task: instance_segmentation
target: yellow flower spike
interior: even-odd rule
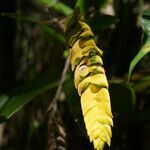
[[[82,66],[78,66],[76,67],[74,77],[75,75],[74,79],[75,78],[74,82],[76,89],[78,85],[84,78],[86,78],[89,73],[89,70],[87,66],[85,65],[80,65]]]
[[[91,135],[92,139],[96,139],[99,138],[99,134],[101,131],[101,133],[103,132],[99,129],[98,129],[91,131],[89,134]],[[103,138],[102,137],[102,139],[103,139]]]
[[[104,130],[106,130],[109,137],[112,137],[111,126],[106,124],[104,125],[103,126]]]
[[[100,73],[104,73],[104,69],[101,67],[93,65],[94,66],[90,66],[88,67],[87,65],[83,65],[85,64],[85,61],[82,62],[76,67],[74,75],[74,82],[76,89],[78,85],[83,79],[84,79],[90,75],[90,73],[94,74],[92,75]]]
[[[103,65],[103,64],[102,60],[100,56],[96,55],[97,56],[91,56],[93,57],[89,58],[88,65],[92,65],[97,64]]]
[[[89,56],[87,57],[93,56],[93,58],[91,58],[92,61],[95,55],[99,54],[101,55],[102,53],[101,52],[97,47],[93,48],[93,46],[87,46],[81,49],[80,47],[79,40],[74,44],[74,46],[72,48],[72,57],[71,62],[72,66],[72,70],[74,70],[75,66],[77,66],[79,64],[83,57]],[[96,58],[95,61],[97,61],[97,63],[99,63],[103,64],[101,58],[98,56],[96,56],[100,58]]]
[[[110,104],[108,103],[101,103],[101,102],[95,106],[95,109],[101,110],[105,110],[104,111],[107,115],[108,116],[112,117],[112,114],[110,109],[108,108],[110,108]]]
[[[111,140],[108,134],[107,133],[105,134],[101,133],[103,134],[100,134],[102,140],[103,139],[108,145],[109,147],[111,143],[110,139]]]
[[[93,125],[91,124],[96,123],[96,121],[101,121],[100,123],[102,124],[103,123],[99,118],[98,115],[103,115],[104,117],[107,116],[106,112],[102,111],[104,110],[99,110],[94,107],[91,109],[89,110],[93,110],[92,111],[90,114],[88,110],[84,117],[84,119],[87,123],[88,126]],[[93,118],[93,114],[94,116],[96,112],[97,116],[98,117]],[[110,122],[106,121],[108,122],[106,123],[110,125]],[[109,116],[110,118],[110,115]]]
[[[74,45],[72,48],[72,57],[71,62],[72,66],[72,70],[74,70],[75,66],[79,65],[78,64],[77,61],[80,62],[82,58],[86,56],[90,56],[92,54],[90,52],[92,51],[90,50],[95,51],[95,56],[96,54],[96,50],[93,49],[93,46],[89,46],[82,49],[80,48],[79,39]]]
[[[81,30],[90,30],[91,31],[90,27],[89,26],[89,25],[84,22],[82,21],[84,20],[79,20],[79,24],[81,25]]]
[[[111,128],[113,126],[113,122],[112,118],[113,118],[111,110],[110,98],[108,90],[108,83],[103,66],[103,62],[101,57],[103,52],[97,47],[95,42],[93,38],[94,35],[89,26],[85,23],[83,18],[81,14],[80,13],[78,18],[77,11],[72,18],[74,17],[77,19],[72,22],[69,19],[70,29],[66,29],[66,31],[70,31],[68,36],[70,39],[74,39],[74,42],[73,40],[69,40],[70,47],[72,48],[71,62],[72,70],[74,70],[74,82],[75,86],[78,91],[79,96],[81,96],[81,106],[85,124],[88,135],[91,143],[92,141],[94,145],[94,149],[99,150],[103,150],[106,142],[110,147],[111,139],[112,135]],[[74,24],[74,28],[72,32],[71,27],[72,26],[73,26]]]
[[[91,126],[91,128],[89,132],[92,132],[88,134],[92,134],[91,135],[93,134],[95,136],[98,134],[95,133],[100,132],[104,134],[108,136],[106,137],[112,137],[111,128],[109,125],[110,128],[109,129],[107,124],[107,126],[98,122],[96,122],[95,126]],[[97,129],[97,127],[98,125],[99,127]],[[99,136],[99,134],[97,135]],[[97,137],[95,137],[95,138],[96,138]],[[96,126],[96,125],[97,125],[97,126]]]
[[[94,149],[99,150],[103,150],[103,149],[105,145],[105,140],[104,142],[101,138],[101,141],[99,138],[97,139],[93,142],[94,144]]]
[[[91,139],[95,139],[96,142],[97,140],[98,139],[102,139],[100,140],[105,141],[110,147],[110,139],[109,135],[105,130],[104,128],[95,128],[95,131],[93,128],[92,132],[91,130],[89,134]],[[100,123],[99,126],[102,126]],[[102,134],[99,134],[100,133]]]
[[[96,47],[96,44],[94,40],[92,39],[80,39],[80,47],[83,48],[87,46],[92,46],[93,48]]]
[[[98,118],[97,119],[95,122],[92,121],[92,122],[89,122],[89,125],[86,125],[87,128],[91,128],[93,126],[93,122],[95,125],[99,125],[100,122],[102,124],[105,125],[108,130],[108,126],[110,127],[110,129],[112,128],[110,126],[113,126],[113,121],[111,117],[106,115],[106,114],[102,113],[104,115]],[[108,126],[106,126],[107,124]],[[88,111],[87,111],[88,112]],[[110,133],[110,132],[109,132]],[[111,135],[111,134],[110,134]],[[110,136],[111,137],[111,136]]]
[[[72,69],[73,71],[76,65],[76,60],[81,54],[82,56],[82,52],[79,44],[79,40],[73,45],[72,50],[72,54],[71,65],[72,63],[71,67],[72,65]]]
[[[106,122],[104,123],[104,122],[101,122],[101,120],[99,120],[93,123],[93,122],[92,123],[89,123],[90,125],[89,126],[86,126],[87,128],[90,128],[90,130],[88,131],[88,134],[90,134],[90,132],[93,132],[93,130],[97,130],[103,127],[104,132],[106,132],[106,134],[108,134],[109,137],[112,137],[111,126],[110,126],[111,124],[109,124],[109,122]],[[93,128],[93,124],[95,125]],[[102,133],[102,130],[101,133]],[[98,128],[97,127],[98,126]],[[96,127],[94,128],[94,127]],[[106,116],[105,116],[106,117]],[[112,120],[112,119],[111,120]],[[109,124],[109,125],[108,124]]]
[[[89,84],[93,84],[98,86],[99,87],[104,87],[108,88],[108,83],[105,75],[103,74],[94,74],[96,75],[89,76],[79,83],[78,88],[78,92],[80,96],[84,91],[86,89],[84,88],[85,86],[83,85],[87,84],[85,85]],[[76,78],[75,81],[76,83]]]
[[[109,93],[107,88],[101,88],[99,92],[97,94],[95,98],[96,101],[103,103],[110,103],[110,98]],[[110,107],[110,109],[111,109],[111,108]]]
[[[94,35],[91,31],[88,30],[84,31],[84,32],[80,34],[79,38],[84,39],[93,38]]]

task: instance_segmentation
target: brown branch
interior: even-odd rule
[[[69,55],[65,63],[65,64],[61,77],[59,84],[54,97],[48,107],[48,116],[47,120],[48,132],[47,146],[47,150],[54,150],[58,149],[61,150],[65,150],[66,148],[66,135],[65,130],[61,116],[61,115],[57,107],[57,101],[58,101],[62,90],[63,84],[66,78],[67,72],[69,68],[70,64],[71,53],[71,49],[69,52]]]
[[[69,68],[70,64],[71,54],[71,48],[69,51],[69,55],[65,63],[65,64],[61,77],[60,81],[58,85],[58,87],[56,91],[56,93],[53,99],[48,107],[48,111],[49,111],[53,108],[54,104],[56,104],[58,99],[59,99],[62,89],[63,84],[66,78],[67,72]]]

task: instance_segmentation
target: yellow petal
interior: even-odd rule
[[[90,111],[89,111],[84,115],[84,119],[88,127],[91,123],[92,125],[92,122],[98,121],[102,121],[100,119],[100,116],[102,116],[106,117],[104,116],[111,117],[110,113],[109,115],[103,110],[96,109],[92,108],[94,109],[90,109]],[[94,115],[94,119],[93,117]],[[108,125],[108,122],[107,123]]]
[[[77,57],[77,55],[82,55],[82,53],[81,49],[79,45],[79,40],[77,40],[77,41],[72,48],[71,61],[72,70],[74,70]]]
[[[112,137],[111,127],[110,124],[109,125],[107,121],[105,124],[101,123],[101,120],[97,120],[94,122],[89,123],[89,126],[86,125],[86,128],[88,132],[88,135],[90,135],[90,132],[94,132],[93,131],[98,129],[103,128],[103,130],[101,130],[101,133],[104,129],[105,130],[105,133],[108,134],[109,137]],[[109,117],[111,120],[113,119]]]
[[[87,66],[85,65],[81,65],[83,66],[77,66],[75,70],[74,79],[75,86],[77,89],[78,84],[85,78],[86,78],[89,73],[89,70]]]
[[[81,24],[82,30],[91,30],[91,27],[90,29],[89,25],[82,21],[79,21],[80,26]]]
[[[104,69],[100,66],[88,66],[83,64],[85,64],[84,60],[82,61],[81,62],[78,66],[77,66],[75,70],[74,79],[75,86],[77,89],[77,87],[80,82],[91,74],[94,74],[92,75],[100,73],[104,73]],[[81,64],[83,65],[80,65]]]
[[[80,39],[80,47],[83,48],[87,46],[91,46],[95,47],[96,45],[94,40],[92,39],[87,39],[89,40],[84,39]]]
[[[80,34],[79,38],[85,39],[92,38],[93,38],[94,35],[93,32],[92,32],[89,30],[84,30],[86,31],[82,31],[84,32]]]
[[[84,85],[93,84],[99,87],[108,87],[108,83],[105,75],[103,74],[94,74],[96,75],[89,76],[86,78],[81,82],[80,83],[78,86],[78,92],[80,96],[82,92],[83,93],[85,89],[84,87],[86,86]]]
[[[105,145],[105,141],[102,140],[98,138],[99,139],[96,139],[93,141],[94,147],[96,150],[103,150],[103,149]]]
[[[97,94],[95,98],[96,101],[103,103],[110,103],[110,96],[107,88],[101,88]]]
[[[98,65],[100,65],[98,64],[103,65],[103,62],[100,56],[96,55],[94,57],[93,55],[90,59],[89,57],[88,65],[92,65],[97,64]]]

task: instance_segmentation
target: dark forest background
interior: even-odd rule
[[[0,150],[56,150],[92,150],[93,148],[87,137],[80,106],[80,99],[78,96],[73,84],[73,74],[70,68],[65,76],[65,80],[57,98],[57,108],[47,112],[48,107],[52,101],[59,84],[65,63],[69,53],[66,47],[66,40],[64,32],[64,24],[66,17],[70,15],[77,6],[83,11],[86,21],[93,30],[97,44],[104,52],[104,65],[110,85],[109,92],[110,90],[111,101],[114,120],[113,134],[111,147],[105,149],[114,150],[150,150],[150,61],[149,57],[150,45],[150,5],[149,0],[0,0]]]

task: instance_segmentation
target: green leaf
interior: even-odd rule
[[[58,85],[58,81],[53,82],[51,81],[47,82],[41,81],[35,81],[37,82],[32,82],[17,88],[11,91],[6,94],[1,95],[0,98],[1,103],[0,104],[0,122],[2,122],[9,118],[16,112],[21,108],[27,103],[33,99],[37,96],[42,94],[42,93],[55,87]]]
[[[56,11],[56,12],[64,14],[66,16],[70,15],[73,11],[73,9],[69,6],[64,3],[63,3],[58,0],[34,0],[35,4],[39,5],[40,6],[50,8]]]
[[[89,14],[88,13],[90,9],[90,8],[94,7],[96,12],[97,12],[98,14],[100,9],[105,7],[109,0],[95,0],[94,2],[90,0],[77,0],[75,6],[75,8],[80,8],[80,9],[83,13],[85,16],[90,17],[88,16]]]
[[[80,34],[80,33],[82,29],[81,28],[81,24],[80,26],[79,21],[84,19],[83,14],[80,10],[81,9],[77,8],[73,11],[75,12],[69,16],[68,17],[66,20],[65,26],[65,30],[66,36],[68,42],[67,43],[67,47],[70,46],[68,47],[72,47],[75,42]]]
[[[96,5],[97,3],[99,8],[100,9],[106,6],[109,1],[110,0],[99,0],[101,1],[97,0],[97,1]]]
[[[66,16],[70,15],[73,11],[73,9],[65,4],[61,2],[58,1],[56,4],[51,7],[51,8],[60,13],[64,14]]]
[[[48,39],[50,38],[50,39],[59,43],[60,44],[64,45],[65,43],[65,37],[61,34],[55,29],[52,28],[47,25],[41,25],[41,28],[45,34]]]
[[[74,86],[74,84],[73,79],[70,79],[68,83],[67,81],[65,87],[64,85],[64,89],[66,96],[66,98],[70,108],[70,111],[74,119],[83,135],[87,136],[85,135],[87,135],[85,126],[84,122],[81,108],[80,97],[79,97],[77,92]]]
[[[9,17],[15,19],[21,20],[22,21],[26,21],[34,23],[40,23],[40,22],[36,20],[32,17],[28,16],[22,16],[15,13],[1,13],[1,16],[5,17]]]
[[[117,23],[119,20],[116,16],[106,15],[97,15],[97,16],[89,18],[88,21],[88,23],[95,33],[96,33],[104,29],[108,28],[113,25]]]
[[[145,34],[148,35],[148,37],[150,37],[150,16],[147,17],[147,18],[144,18],[144,17],[141,19],[141,24],[144,32]],[[149,19],[147,19],[149,17]],[[146,16],[145,16],[146,17]]]
[[[50,8],[56,11],[56,12],[64,14],[66,16],[70,15],[73,11],[73,9],[64,3],[63,3],[58,0],[34,0],[35,4],[39,5],[40,6]]]
[[[35,0],[33,1],[39,5],[42,5],[48,7],[50,7],[56,4],[57,2],[57,0]]]
[[[142,18],[145,18],[150,19],[150,9],[146,10],[145,10],[142,15]]]
[[[149,37],[142,48],[134,58],[131,62],[130,64],[128,76],[128,82],[130,79],[131,75],[134,68],[137,64],[144,56],[150,52],[150,37]]]
[[[130,85],[123,83],[111,83],[110,86],[109,90],[110,92],[111,101],[113,114],[114,114],[114,118],[119,122],[121,128],[124,127],[126,127],[134,117],[135,113],[135,93],[133,89],[132,89]]]
[[[148,110],[145,110],[136,114],[135,117],[134,117],[132,122],[140,122],[146,120],[150,120],[150,109],[146,109]]]
[[[65,37],[54,28],[51,26],[46,25],[46,23],[44,23],[41,21],[39,21],[33,18],[34,17],[24,16],[18,15],[14,13],[1,13],[2,16],[7,17],[8,17],[22,21],[25,21],[30,22],[36,24],[38,24],[41,28],[45,34],[48,39],[50,39],[60,44],[64,45],[65,43]]]
[[[85,15],[86,11],[88,10],[88,6],[89,2],[86,1],[88,0],[77,0],[75,6],[75,7],[80,9],[83,14]]]
[[[0,108],[1,108],[5,105],[9,98],[7,95],[1,95],[0,98]]]
[[[148,89],[149,87],[150,89],[150,76],[145,76],[147,77],[144,77],[140,80],[136,81],[132,81],[133,83],[133,87],[136,92],[141,93]]]
[[[128,76],[128,82],[130,79],[131,75],[134,68],[137,64],[144,56],[150,52],[150,11],[148,10],[149,11],[144,11],[142,17],[140,19],[140,23],[143,29],[144,33],[146,36],[146,41],[142,48],[134,58],[131,62],[130,64]]]

